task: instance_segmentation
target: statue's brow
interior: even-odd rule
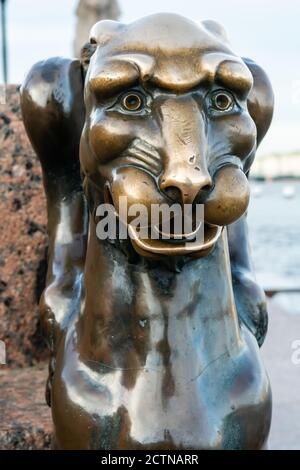
[[[104,68],[97,73],[94,77],[89,80],[89,85],[90,89],[94,94],[104,98],[112,96],[120,92],[136,85],[137,85],[140,79],[139,70],[132,63],[126,62],[119,62]]]
[[[239,62],[225,61],[220,63],[216,70],[215,77],[215,83],[219,84],[234,91],[242,96],[248,94],[252,87],[253,83],[253,78],[251,73],[248,69],[247,66]]]
[[[105,65],[101,70],[95,71],[94,76],[89,82],[90,90],[101,98],[109,97],[135,86],[141,82],[147,82],[148,86],[158,87],[169,91],[172,90],[186,92],[202,84],[206,84],[214,82],[231,90],[242,96],[247,94],[251,88],[253,81],[252,76],[246,65],[242,63],[229,60],[221,61],[218,65],[210,66],[190,75],[188,79],[181,82],[178,76],[173,77],[171,73],[156,73],[155,67],[149,74],[147,68],[142,67],[132,61],[122,60],[117,60]]]

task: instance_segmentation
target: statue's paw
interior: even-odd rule
[[[52,309],[50,304],[46,301],[47,297],[46,293],[50,287],[46,287],[41,296],[39,303],[39,309],[41,322],[41,326],[44,338],[47,342],[48,346],[51,351],[54,349],[55,337],[55,332],[57,328],[57,323],[55,318],[55,314]]]
[[[53,355],[50,359],[48,369],[48,376],[46,384],[45,392],[45,396],[46,402],[50,408],[51,406],[52,384],[55,368],[56,360],[54,356]]]
[[[235,300],[239,317],[242,322],[243,322],[256,338],[260,347],[263,344],[268,326],[268,317],[265,293],[255,280],[250,273],[235,271],[232,275]]]
[[[74,297],[77,298],[74,293],[73,283],[67,285],[64,279],[61,283],[57,281],[48,285],[43,292],[39,303],[39,307],[43,332],[44,336],[48,343],[50,349],[52,352],[56,348],[63,333],[65,332],[74,313],[78,312],[78,305],[74,301]]]

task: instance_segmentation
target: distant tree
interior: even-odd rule
[[[120,12],[117,0],[79,0],[79,2],[76,10],[77,20],[74,43],[74,53],[76,57],[80,57],[80,51],[83,45],[87,42],[89,34],[90,28],[98,21],[102,19],[118,19]]]

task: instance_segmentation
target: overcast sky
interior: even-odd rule
[[[119,0],[122,13],[121,21],[129,22],[147,14],[163,11],[175,12],[189,17],[195,21],[209,18],[218,20],[225,26],[234,51],[244,56],[251,57],[264,67],[269,75],[274,88],[276,99],[276,109],[272,129],[260,148],[260,153],[296,150],[300,150],[300,84],[300,0],[152,0],[148,2],[141,0]],[[72,56],[72,43],[75,19],[74,12],[78,0],[8,0],[9,75],[9,82],[21,82],[26,71],[35,61],[55,55]]]

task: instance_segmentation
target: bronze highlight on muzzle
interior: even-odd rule
[[[104,202],[113,204],[117,217],[120,211],[120,200],[126,197],[126,218],[122,215],[122,222],[126,224],[133,244],[138,251],[145,250],[144,256],[147,252],[155,254],[180,255],[199,252],[199,257],[208,253],[207,249],[213,247],[221,232],[221,227],[231,224],[240,218],[248,207],[250,191],[248,181],[243,171],[236,166],[228,164],[216,171],[208,190],[199,190],[192,204],[188,203],[183,203],[178,192],[173,191],[173,197],[169,197],[170,193],[165,194],[157,190],[157,180],[147,173],[141,175],[139,170],[127,165],[116,170],[112,184],[105,185]],[[183,217],[185,207],[193,205],[195,209],[202,204],[205,210],[198,213],[198,217],[193,216],[191,232],[187,233],[182,232],[172,236],[172,232],[166,233],[154,224],[154,231],[150,229],[153,222],[153,209],[166,206],[171,208],[175,205],[181,204]],[[136,216],[136,212],[129,210],[137,206],[145,209],[147,225],[149,229],[149,236],[145,237],[139,235],[141,227],[137,228],[132,224]],[[195,243],[194,239],[201,224],[204,224],[204,237]],[[169,247],[166,241],[157,241],[153,235],[157,232],[164,236],[164,240],[169,239],[173,246]],[[173,189],[179,188],[180,184],[173,180]],[[142,176],[143,184],[139,184]],[[180,225],[184,226],[184,219]],[[173,245],[176,241],[178,246]]]

